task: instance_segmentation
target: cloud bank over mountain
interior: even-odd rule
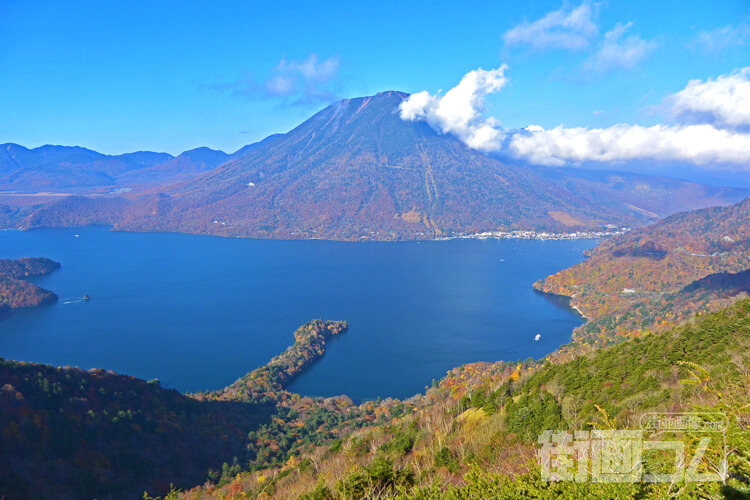
[[[560,126],[547,130],[537,126],[531,126],[514,135],[507,149],[514,156],[538,164],[552,166],[561,166],[572,163],[593,162],[615,163],[634,160],[685,161],[699,165],[718,163],[747,164],[750,159],[750,135],[720,129],[708,124],[681,126],[658,125],[650,127],[634,125],[619,124],[608,128],[590,129],[581,127],[567,128]]]
[[[668,97],[664,102],[666,113],[675,123],[646,127],[639,125],[619,124],[606,128],[567,127],[560,126],[547,130],[535,124],[519,130],[504,130],[496,118],[484,116],[486,95],[500,91],[507,82],[504,65],[494,70],[475,70],[467,74],[458,85],[443,95],[431,95],[425,91],[410,96],[400,107],[401,118],[407,120],[424,120],[438,132],[454,134],[470,147],[486,152],[496,151],[540,165],[559,166],[589,162],[615,163],[636,160],[681,161],[704,167],[715,166],[750,169],[750,67],[739,69],[729,74],[703,80],[691,80],[684,89]]]

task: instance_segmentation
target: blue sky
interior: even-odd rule
[[[202,145],[230,152],[275,132],[285,132],[335,98],[367,95],[390,89],[436,94],[456,86],[465,74],[478,68],[491,69],[507,64],[503,89],[486,95],[486,111],[509,130],[535,124],[544,127],[609,127],[620,122],[648,126],[671,121],[663,112],[664,99],[684,89],[689,80],[715,78],[750,65],[750,3],[742,0],[716,2],[698,1],[558,2],[302,2],[110,2],[0,1],[0,142],[16,142],[32,148],[44,144],[80,145],[111,154],[140,150],[166,151],[173,154]],[[568,16],[583,4],[590,10],[585,22],[571,29],[559,28],[572,37],[543,40],[533,25],[553,13]],[[602,55],[613,36],[620,49],[633,49],[616,63]]]

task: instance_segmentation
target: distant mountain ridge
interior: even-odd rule
[[[750,195],[750,190],[707,186],[684,181],[633,174],[542,168],[510,164],[472,150],[452,135],[439,134],[426,123],[405,121],[399,117],[399,107],[409,94],[391,90],[373,96],[345,99],[331,104],[286,134],[276,134],[230,155],[203,147],[143,168],[121,168],[119,157],[106,157],[107,169],[92,170],[78,167],[86,162],[104,162],[96,153],[79,147],[67,152],[74,158],[63,165],[49,165],[49,172],[80,170],[94,178],[87,184],[137,188],[134,193],[88,198],[69,197],[20,203],[0,195],[0,225],[27,227],[91,224],[111,224],[117,229],[139,231],[173,231],[230,236],[270,238],[318,238],[352,240],[428,239],[488,231],[525,229],[557,232],[596,229],[609,224],[636,227],[679,211],[733,203]],[[42,184],[28,171],[0,176],[0,190],[12,190],[14,183],[5,179],[25,175],[47,190],[59,189],[61,181],[44,174]]]
[[[250,144],[231,154],[205,147],[186,151],[175,157],[167,153],[140,151],[116,155],[108,155],[78,146],[46,145],[30,149],[17,144],[7,143],[0,145],[0,191],[36,192],[43,191],[65,191],[85,194],[93,190],[116,187],[131,187],[143,184],[157,184],[180,181],[212,169],[224,162],[242,156],[254,148],[256,144]]]

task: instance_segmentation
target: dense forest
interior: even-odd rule
[[[221,466],[222,462],[244,452],[247,433],[255,429],[274,412],[273,404],[202,401],[160,387],[158,381],[145,381],[100,370],[87,371],[70,367],[57,368],[38,364],[0,360],[0,497],[7,500],[34,498],[58,499],[97,498],[136,498],[146,490],[158,493],[168,491],[171,483],[182,486],[198,484],[206,480],[208,468]]]
[[[60,264],[51,260],[43,258],[21,258],[19,259],[0,259],[0,311],[5,308],[13,308],[33,306],[56,301],[57,297],[54,293],[23,280],[26,278],[48,274],[55,270],[60,268]]]

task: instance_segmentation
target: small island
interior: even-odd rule
[[[60,264],[49,259],[24,257],[19,259],[0,259],[0,311],[7,309],[36,306],[56,301],[58,297],[54,293],[26,281],[26,278],[48,274],[60,268]]]

